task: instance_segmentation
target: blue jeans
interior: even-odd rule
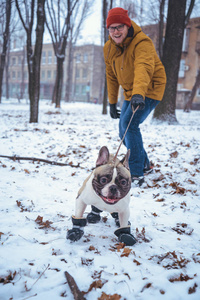
[[[142,137],[139,126],[147,117],[160,101],[154,100],[147,97],[145,99],[145,106],[144,110],[137,110],[132,120],[129,128],[124,139],[124,143],[127,149],[130,149],[129,165],[130,171],[132,176],[143,176],[143,170],[145,166],[149,167],[149,160],[146,152],[144,148],[143,143]],[[125,100],[122,107],[121,112],[119,124],[119,135],[122,140],[125,132],[133,112],[130,105],[130,101]]]

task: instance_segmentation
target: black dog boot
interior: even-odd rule
[[[87,222],[86,218],[75,218],[73,215],[72,218],[73,228],[71,229],[67,232],[67,236],[66,238],[74,242],[74,241],[78,241],[83,236],[84,232],[81,228],[86,226]]]
[[[134,237],[131,233],[130,231],[130,227],[124,227],[117,229],[114,233],[118,238],[119,242],[126,244],[124,245],[130,246],[134,245],[136,243],[136,239]]]
[[[115,219],[115,223],[117,227],[120,227],[119,216],[117,212],[113,212],[115,213],[111,213],[111,216]],[[129,222],[128,220],[128,225],[131,226],[130,220]]]
[[[115,213],[111,213],[111,216],[115,219],[115,223],[117,227],[120,227],[119,216],[117,212],[113,212]]]
[[[97,223],[101,220],[100,212],[101,213],[102,211],[97,208],[96,207],[92,205],[91,208],[92,208],[91,212],[87,215],[87,219],[88,223],[94,223],[92,224]]]

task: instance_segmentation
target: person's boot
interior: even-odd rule
[[[142,176],[133,176],[135,175],[131,176],[132,184],[133,187],[138,187],[142,186],[142,185],[144,182],[144,177]]]
[[[113,233],[118,237],[118,241],[125,244],[125,245],[130,246],[134,245],[137,242],[135,238],[131,233],[130,231],[130,227],[122,227],[118,229]]]
[[[144,175],[147,175],[153,172],[154,165],[151,161],[150,164],[148,166],[146,165],[143,170]]]
[[[97,208],[96,207],[92,205],[91,208],[92,208],[91,212],[87,215],[87,219],[88,223],[94,223],[92,224],[98,223],[101,219],[100,213],[103,212]]]
[[[86,218],[75,218],[73,215],[72,218],[73,228],[68,231],[67,234],[66,238],[74,242],[74,241],[78,241],[83,236],[84,232],[83,228],[82,230],[81,228],[85,227],[87,223],[87,222]]]

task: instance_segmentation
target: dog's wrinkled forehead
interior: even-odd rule
[[[102,165],[98,167],[94,170],[94,175],[98,175],[102,176],[106,174],[112,175],[113,174],[114,166],[115,165],[111,165],[107,164],[106,165]]]
[[[94,174],[97,175],[102,176],[106,174],[109,175],[113,175],[114,169],[116,169],[117,173],[117,175],[121,175],[122,177],[126,178],[130,177],[130,173],[119,161],[117,165],[112,163],[106,164],[107,165],[102,165],[98,167],[94,170]]]

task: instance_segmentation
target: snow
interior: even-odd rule
[[[101,146],[106,145],[112,153],[116,153],[120,141],[118,137],[118,120],[112,120],[109,115],[102,115],[102,109],[100,105],[85,103],[62,103],[62,109],[56,109],[47,101],[40,101],[39,123],[29,124],[29,105],[23,101],[19,103],[13,99],[9,101],[4,100],[0,107],[0,155],[4,155],[42,158],[75,165],[79,163],[81,167],[58,166],[37,162],[12,160],[0,157],[0,294],[0,300],[13,299],[17,300],[28,299],[75,299],[64,275],[65,270],[73,277],[80,291],[89,292],[84,295],[86,300],[102,299],[183,300],[188,299],[195,300],[199,299],[200,289],[200,172],[199,164],[200,142],[200,111],[185,113],[181,110],[176,111],[178,125],[156,124],[151,122],[151,115],[141,126],[145,147],[151,160],[155,164],[154,173],[146,176],[144,188],[131,188],[130,220],[132,231],[138,242],[132,247],[125,247],[118,243],[114,232],[116,228],[114,220],[106,211],[102,213],[103,220],[97,224],[86,225],[84,237],[74,244],[66,240],[66,231],[72,227],[71,216],[74,212],[75,200],[79,188],[94,166]],[[127,152],[123,145],[118,156],[122,157]],[[86,214],[91,210],[87,207]]]

